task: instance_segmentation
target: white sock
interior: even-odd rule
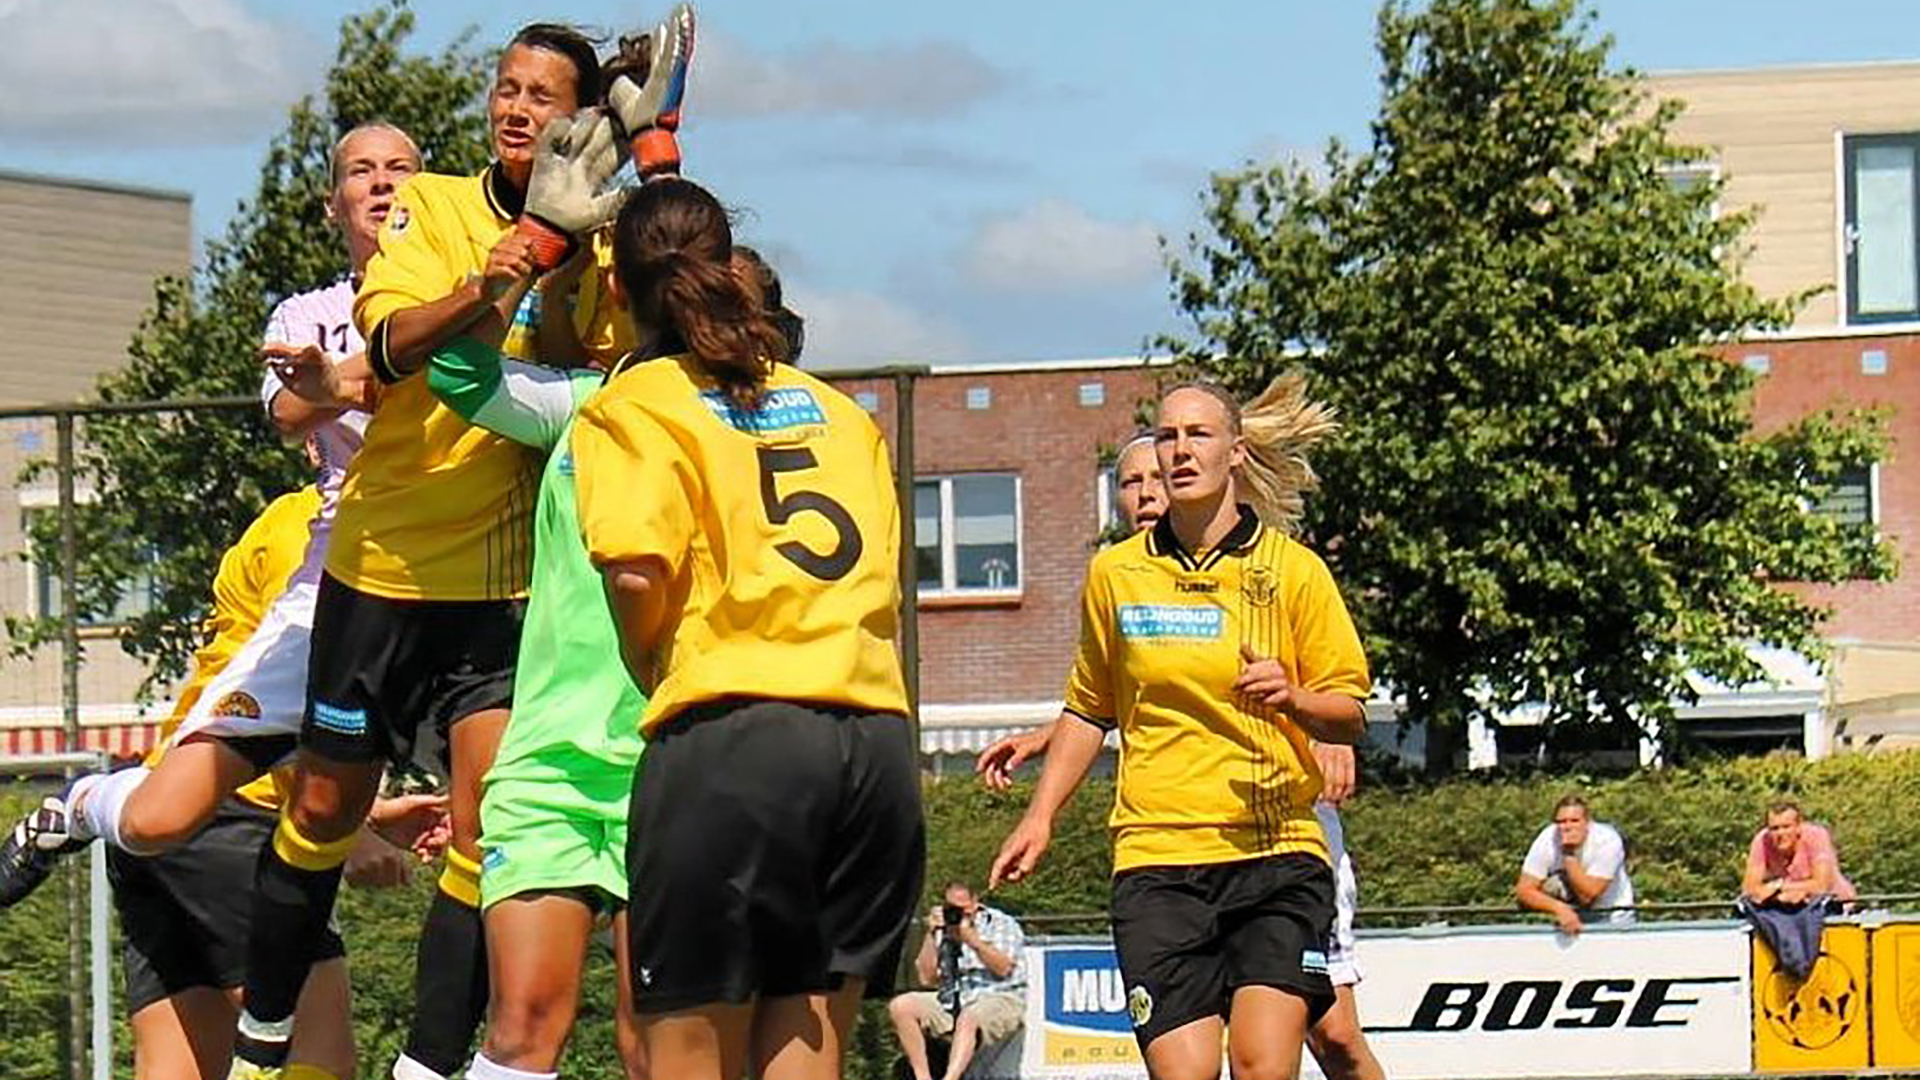
[[[147,853],[130,849],[121,836],[120,825],[126,802],[133,792],[152,772],[144,765],[106,774],[96,774],[80,778],[70,789],[67,799],[70,835],[79,839],[102,839],[113,846],[134,854]]]
[[[558,1080],[559,1072],[543,1072],[537,1073],[512,1068],[492,1062],[483,1052],[478,1052],[466,1071],[466,1080]]]
[[[393,1065],[391,1072],[392,1080],[448,1080],[439,1073],[402,1053]]]

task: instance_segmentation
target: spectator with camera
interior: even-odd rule
[[[973,886],[956,880],[945,887],[943,904],[930,911],[927,932],[913,964],[919,984],[933,988],[898,995],[888,1009],[913,1080],[933,1080],[927,1038],[952,1040],[942,1080],[959,1080],[978,1049],[999,1043],[1016,1032],[1023,1023],[1025,1008],[1024,930],[1011,915],[981,903]]]

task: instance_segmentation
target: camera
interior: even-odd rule
[[[966,912],[960,905],[948,903],[943,905],[943,927],[950,929],[956,928],[965,920]]]

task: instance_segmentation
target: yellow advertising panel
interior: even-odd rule
[[[1920,923],[1897,923],[1873,929],[1872,934],[1872,985],[1873,1057],[1876,1068],[1920,1067]]]
[[[1868,1067],[1872,1057],[1869,1031],[1867,935],[1860,925],[1829,925],[1823,934],[1821,955],[1804,981],[1776,968],[1774,955],[1757,934],[1753,937],[1754,1067],[1759,1071],[1809,1071],[1832,1072]]]

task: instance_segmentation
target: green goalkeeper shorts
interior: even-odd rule
[[[615,906],[625,906],[629,891],[626,864],[630,770],[600,776],[575,774],[564,780],[489,777],[481,807],[482,837],[481,901],[483,909],[512,896],[532,892],[599,892]]]

